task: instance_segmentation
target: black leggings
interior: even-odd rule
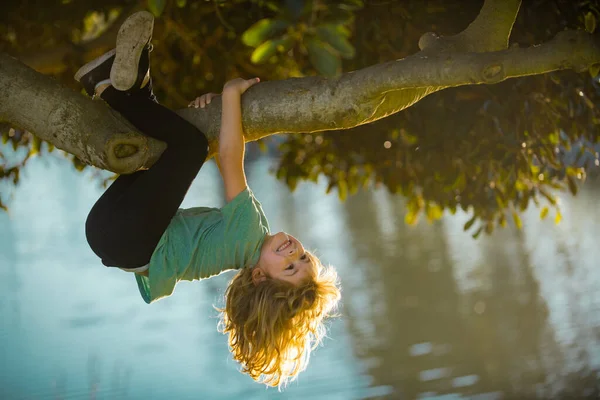
[[[166,142],[168,146],[157,162],[147,170],[119,176],[94,205],[88,216],[86,223],[86,236],[91,249],[102,259],[103,265],[124,268],[137,268],[148,263],[160,239],[183,200],[186,193],[207,157],[208,151],[208,143],[204,134],[172,111],[157,103],[149,85],[130,95],[110,87],[105,90],[101,96],[110,106],[126,118],[141,132],[149,136]]]

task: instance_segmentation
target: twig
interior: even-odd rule
[[[214,6],[217,16],[221,22],[227,29],[231,31],[235,31],[235,29],[228,23],[225,20],[220,11],[218,2],[216,1],[218,0],[213,0]]]

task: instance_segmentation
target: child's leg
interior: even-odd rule
[[[206,159],[208,152],[208,142],[202,132],[170,110],[158,104],[146,96],[138,96],[136,92],[130,95],[110,87],[103,92],[101,97],[113,108],[125,117],[144,134],[166,142],[168,147],[157,162],[148,170],[120,176],[97,202],[89,214],[86,224],[86,234],[90,245],[96,254],[103,259],[105,265],[127,268],[139,267],[148,263],[153,252],[161,237],[181,203],[191,183]]]

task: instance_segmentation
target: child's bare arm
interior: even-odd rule
[[[218,163],[225,187],[226,201],[229,202],[245,189],[247,185],[243,164],[245,143],[243,133],[241,118],[241,95],[250,87],[259,82],[258,78],[247,80],[238,78],[226,83],[222,95],[222,110],[221,127],[219,141],[219,161]]]
[[[222,110],[221,127],[219,141],[219,154],[216,161],[223,179],[225,188],[227,202],[231,201],[235,197],[246,188],[247,184],[243,165],[245,144],[241,120],[241,95],[250,87],[259,82],[258,78],[247,80],[239,78],[226,82],[222,95]],[[214,93],[207,93],[190,102],[189,107],[203,108],[219,95]]]

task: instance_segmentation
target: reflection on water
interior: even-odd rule
[[[403,213],[402,200],[380,191],[351,198],[344,208],[354,266],[362,271],[360,277],[345,275],[345,312],[347,325],[353,339],[354,353],[367,364],[367,373],[374,378],[374,385],[388,385],[394,388],[393,398],[433,398],[449,394],[490,398],[597,398],[600,394],[597,371],[600,364],[598,343],[600,303],[596,288],[600,286],[600,274],[596,267],[600,252],[594,237],[595,224],[600,218],[595,187],[587,187],[578,198],[564,198],[562,207],[565,218],[558,227],[549,221],[540,221],[535,209],[526,214],[524,231],[502,230],[489,237],[473,240],[461,230],[469,216],[457,215],[431,225],[425,223],[412,227],[389,221],[402,221]],[[360,300],[348,300],[348,293]]]
[[[239,399],[479,398],[596,398],[600,393],[598,385],[600,314],[600,274],[595,266],[600,256],[595,231],[600,212],[596,205],[597,189],[590,183],[577,198],[565,197],[562,202],[564,220],[557,227],[550,221],[540,221],[535,209],[525,215],[523,232],[506,229],[475,241],[461,230],[467,215],[448,216],[435,224],[404,225],[404,201],[379,189],[362,193],[341,204],[334,195],[324,196],[324,185],[303,184],[292,195],[267,172],[269,162],[261,159],[248,167],[249,184],[263,204],[273,230],[285,230],[296,235],[327,262],[337,265],[343,283],[342,317],[333,321],[324,347],[315,352],[308,370],[283,393],[262,387],[239,373],[228,355],[225,338],[216,331],[217,315],[211,305],[219,304],[229,273],[203,282],[178,284],[175,295],[150,306],[142,302],[131,274],[103,267],[84,242],[83,220],[101,190],[88,175],[77,174],[64,162],[36,160],[28,169],[12,203],[10,217],[0,213],[0,360],[0,399],[48,398]],[[217,170],[212,163],[205,166],[186,198],[184,206],[224,204]]]

